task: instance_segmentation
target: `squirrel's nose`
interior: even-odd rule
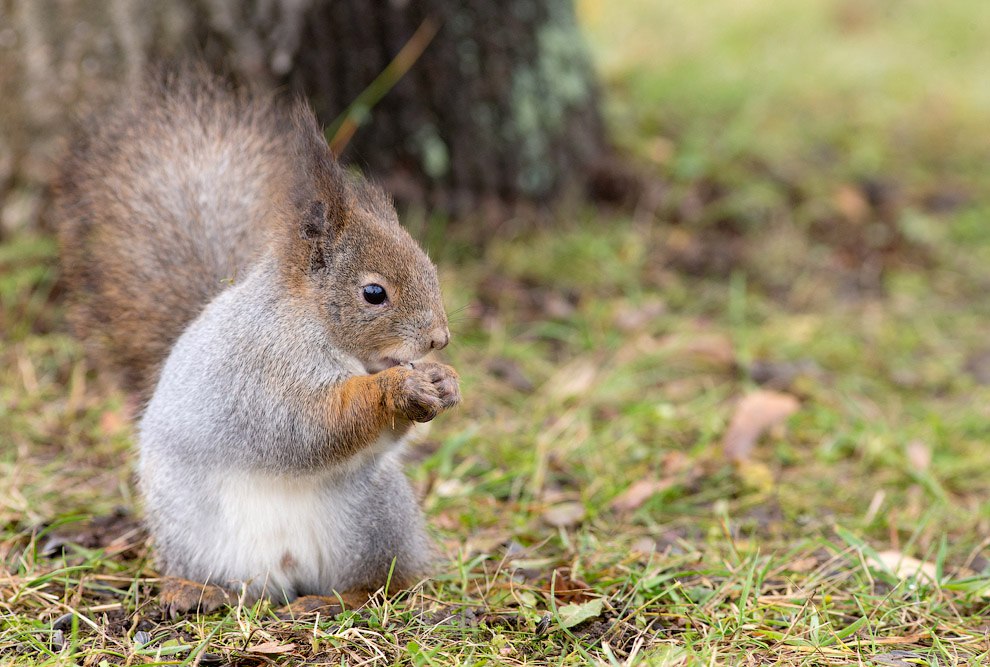
[[[436,329],[431,332],[431,339],[430,348],[436,350],[443,349],[449,343],[450,335],[447,327],[446,327]]]

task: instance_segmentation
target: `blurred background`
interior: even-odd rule
[[[986,576],[990,528],[990,184],[990,3],[980,0],[657,1],[545,0],[362,3],[353,1],[0,2],[0,479],[0,521],[11,544],[29,526],[69,513],[134,507],[127,465],[130,437],[121,397],[90,368],[64,325],[55,249],[46,219],[50,174],[74,115],[134,82],[154,57],[194,54],[257,86],[302,91],[313,102],[341,159],[384,183],[398,200],[403,220],[439,263],[454,335],[446,356],[464,377],[464,409],[440,419],[415,455],[412,470],[433,524],[451,553],[503,555],[522,544],[554,563],[577,562],[594,592],[609,596],[624,585],[615,563],[645,568],[655,552],[689,572],[704,572],[712,620],[723,611],[718,576],[731,581],[739,554],[762,553],[793,579],[835,588],[835,603],[853,615],[857,604],[842,591],[874,585],[871,576],[830,579],[815,568],[857,543],[922,560],[935,558],[960,578]],[[668,591],[662,578],[647,597],[672,605],[699,602]]]

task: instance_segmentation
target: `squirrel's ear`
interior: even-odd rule
[[[339,231],[339,221],[335,220],[333,214],[324,202],[320,200],[313,200],[304,211],[299,229],[299,233],[301,238],[309,248],[309,265],[312,272],[326,267],[326,257],[331,243]]]
[[[302,217],[299,232],[302,239],[308,241],[333,241],[344,227],[343,217],[339,214],[339,210],[330,206],[324,200],[313,200],[308,204]]]
[[[326,205],[323,201],[313,200],[310,204],[303,216],[300,229],[301,238],[308,241],[315,241],[323,238],[326,236],[330,226],[330,222],[327,217],[327,209]]]

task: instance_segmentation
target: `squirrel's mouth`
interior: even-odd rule
[[[396,366],[409,364],[412,362],[405,361],[392,357],[383,357],[379,359],[371,361],[365,364],[365,368],[369,374],[374,374]]]

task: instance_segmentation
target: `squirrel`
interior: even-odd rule
[[[145,405],[137,427],[139,485],[159,569],[171,584],[161,592],[173,612],[234,599],[290,601],[300,597],[411,586],[428,571],[435,554],[418,503],[402,467],[402,448],[413,423],[428,421],[460,402],[458,375],[451,367],[421,358],[448,345],[449,331],[435,265],[400,224],[390,199],[375,185],[345,170],[335,159],[309,106],[299,99],[290,104],[230,85],[198,68],[159,73],[109,112],[90,119],[70,148],[55,186],[55,210],[72,326],[96,354]]]

